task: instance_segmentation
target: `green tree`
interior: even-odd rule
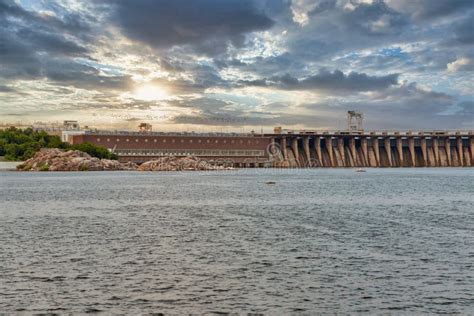
[[[77,144],[70,146],[70,149],[79,150],[87,153],[92,156],[97,157],[101,159],[118,159],[117,155],[108,151],[107,148],[99,146],[93,144],[88,142],[83,142],[85,143]]]
[[[92,156],[100,158],[113,159],[118,159],[118,156],[110,152],[104,147],[95,145],[91,143],[86,143],[74,145],[69,145],[68,143],[62,142],[60,137],[55,135],[50,135],[43,131],[35,131],[30,128],[23,130],[12,127],[4,130],[0,130],[0,156],[5,156],[5,160],[25,160],[34,156],[34,154],[42,148],[57,148],[69,150],[70,149],[78,150],[86,152]]]

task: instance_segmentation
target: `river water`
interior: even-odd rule
[[[289,170],[242,170],[215,172],[149,173],[141,172],[29,173],[0,171],[0,312],[74,312],[140,313],[159,312],[176,314],[191,313],[261,312],[271,314],[304,313],[474,313],[474,169],[368,169],[366,173],[357,173],[352,169]]]

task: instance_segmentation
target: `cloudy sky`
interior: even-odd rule
[[[474,129],[474,2],[470,0],[138,0],[83,1],[73,0],[0,0],[0,122],[61,121],[65,119],[77,119],[83,124],[106,128],[135,128],[140,121],[152,123],[155,130],[234,131],[256,129],[270,130],[274,127],[335,129],[345,128],[346,110],[358,110],[364,112],[366,129]]]

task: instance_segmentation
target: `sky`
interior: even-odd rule
[[[60,122],[64,120],[77,120],[83,125],[112,129],[136,129],[140,122],[152,123],[154,131],[270,131],[276,126],[297,129],[345,129],[347,110],[363,111],[365,128],[380,130],[417,130],[474,129],[474,0],[123,0],[0,0],[0,123]]]

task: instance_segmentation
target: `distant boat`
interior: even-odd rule
[[[361,168],[357,168],[356,171],[357,172],[366,172],[366,170]]]
[[[276,182],[270,181],[264,183],[270,185],[276,184]]]

